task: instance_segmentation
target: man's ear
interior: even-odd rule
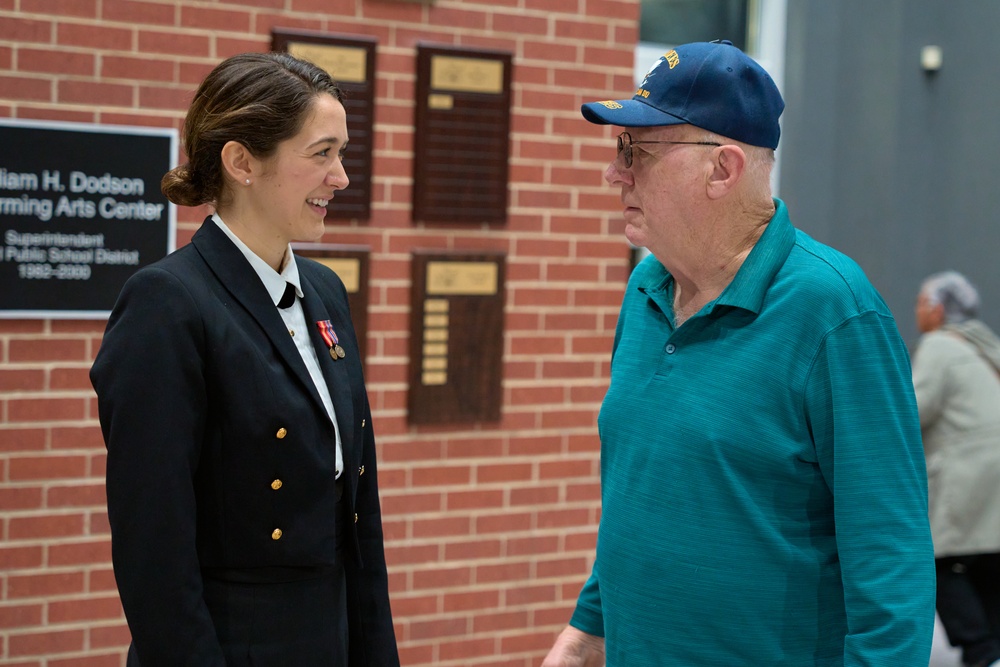
[[[713,166],[709,176],[707,186],[709,199],[717,199],[723,197],[734,189],[741,179],[745,171],[747,163],[746,153],[737,145],[727,144],[712,150]]]
[[[221,153],[221,160],[223,168],[230,178],[238,184],[243,185],[249,184],[260,173],[257,173],[258,162],[244,145],[235,141],[229,141],[223,147]]]

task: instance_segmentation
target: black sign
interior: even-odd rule
[[[160,192],[160,180],[177,160],[177,132],[167,129],[41,122],[0,119],[0,318],[107,318],[125,281],[138,269],[163,257],[174,248],[176,210]]]

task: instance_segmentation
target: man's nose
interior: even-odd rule
[[[610,162],[604,173],[605,180],[612,185],[631,183],[631,169],[625,168],[618,156],[611,162]]]

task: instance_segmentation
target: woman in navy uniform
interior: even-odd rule
[[[289,242],[321,239],[327,205],[349,182],[341,161],[348,137],[341,92],[326,71],[286,54],[240,54],[222,62],[202,81],[186,118],[184,140],[189,162],[168,172],[161,185],[166,197],[180,205],[211,204],[214,209],[188,245],[131,276],[116,303],[91,374],[108,452],[107,490],[115,575],[132,638],[127,665],[207,665],[391,667],[399,664],[389,604],[371,415],[345,286],[330,268],[293,255]]]

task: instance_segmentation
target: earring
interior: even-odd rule
[[[246,185],[250,185],[251,183],[251,181],[248,177],[245,181]]]

